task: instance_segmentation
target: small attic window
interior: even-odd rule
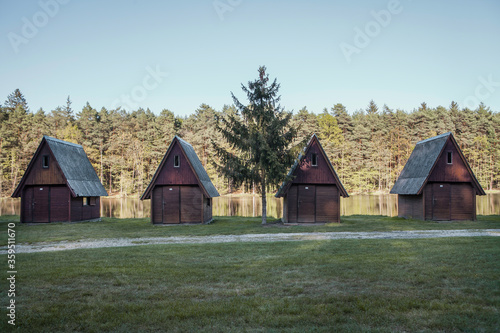
[[[174,155],[174,167],[180,167],[180,160],[179,155]]]
[[[448,151],[447,154],[447,164],[452,164],[453,160],[453,156],[451,151]]]
[[[43,155],[42,158],[42,167],[45,168],[49,168],[49,155]]]
[[[312,166],[317,166],[317,154],[315,153],[313,153],[311,158],[311,162]]]

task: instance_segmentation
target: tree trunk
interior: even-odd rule
[[[264,171],[262,177],[261,181],[262,191],[261,190],[262,200],[262,223],[263,225],[267,223],[267,207],[266,188],[266,180],[265,173]]]

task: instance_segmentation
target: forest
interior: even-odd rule
[[[234,186],[231,180],[216,172],[217,155],[213,143],[221,147],[228,146],[216,128],[217,119],[237,112],[233,105],[226,105],[220,111],[202,103],[191,115],[182,117],[165,108],[157,114],[148,109],[132,110],[95,108],[88,103],[80,110],[73,110],[70,96],[61,106],[49,111],[40,109],[31,112],[26,99],[20,90],[16,89],[0,108],[0,195],[4,197],[12,194],[44,135],[79,144],[83,146],[101,181],[110,195],[127,196],[138,196],[145,190],[174,136],[177,135],[191,143],[220,194],[257,191],[252,184],[244,184],[238,188]],[[340,102],[317,113],[304,108],[293,112],[292,126],[299,127],[298,139],[302,140],[316,133],[346,189],[350,193],[386,192],[390,190],[418,141],[449,131],[453,133],[476,176],[485,190],[491,190],[498,187],[500,180],[500,155],[498,134],[500,130],[500,114],[481,103],[477,109],[460,108],[456,101],[447,106],[428,107],[425,102],[411,111],[392,109],[386,105],[379,107],[372,99],[364,110],[348,110]],[[276,188],[269,188],[267,193],[275,193]]]

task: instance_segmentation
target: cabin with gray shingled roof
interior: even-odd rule
[[[212,219],[212,198],[220,195],[212,183],[207,173],[193,148],[190,144],[179,137],[175,136],[165,154],[150,183],[141,197],[141,200],[151,199],[151,223],[156,224],[174,224],[209,223]]]
[[[448,132],[419,142],[416,145],[401,173],[390,192],[398,195],[398,217],[428,220],[444,221],[457,220],[476,220],[476,195],[486,195],[474,174],[463,154],[452,133]]]
[[[42,139],[12,197],[21,197],[21,222],[26,223],[72,222],[77,221],[96,220],[100,219],[100,197],[108,195],[89,160],[82,146],[50,137],[45,135]]]
[[[349,196],[336,173],[317,136],[313,134],[303,152],[298,158],[290,170],[287,177],[289,180],[283,183],[275,196],[284,198],[283,205],[283,217],[282,219],[285,224],[300,224],[340,222],[340,196],[345,197]]]

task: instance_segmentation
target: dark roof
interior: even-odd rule
[[[107,196],[108,194],[99,179],[84,150],[82,146],[53,138],[48,136],[44,136],[38,148],[16,190],[12,196],[16,196],[16,192],[20,191],[36,157],[44,141],[46,142],[59,166],[64,178],[74,197],[97,196]]]
[[[178,142],[188,161],[199,183],[199,185],[206,196],[210,198],[220,196],[216,188],[215,188],[202,164],[193,148],[190,144],[179,137],[175,136],[162,160],[151,181],[147,188],[141,197],[141,201],[142,200],[149,198],[154,185],[158,176],[161,171],[166,160],[173,146],[176,141]]]
[[[396,182],[390,192],[392,194],[415,195],[421,194],[421,192],[444,149],[448,140],[451,139],[470,173],[477,189],[480,194],[484,194],[484,191],[475,177],[468,163],[462,153],[451,132],[449,132],[418,142],[408,160]]]
[[[196,153],[191,145],[187,142],[180,138],[181,137],[175,136],[178,140],[198,179],[202,186],[206,191],[209,197],[215,197],[220,196],[218,192],[211,181],[206,171]]]
[[[349,197],[349,196],[334,169],[319,140],[315,133],[313,134],[307,144],[305,148],[304,146],[303,152],[299,154],[298,158],[296,159],[287,176],[289,180],[282,183],[282,184],[275,196],[276,197],[282,197],[287,193],[290,186],[293,180],[292,176],[295,172],[297,167],[306,155],[312,144],[314,140],[317,141],[319,147],[321,152],[328,164],[329,168],[333,175],[339,189],[341,196],[345,197]]]

